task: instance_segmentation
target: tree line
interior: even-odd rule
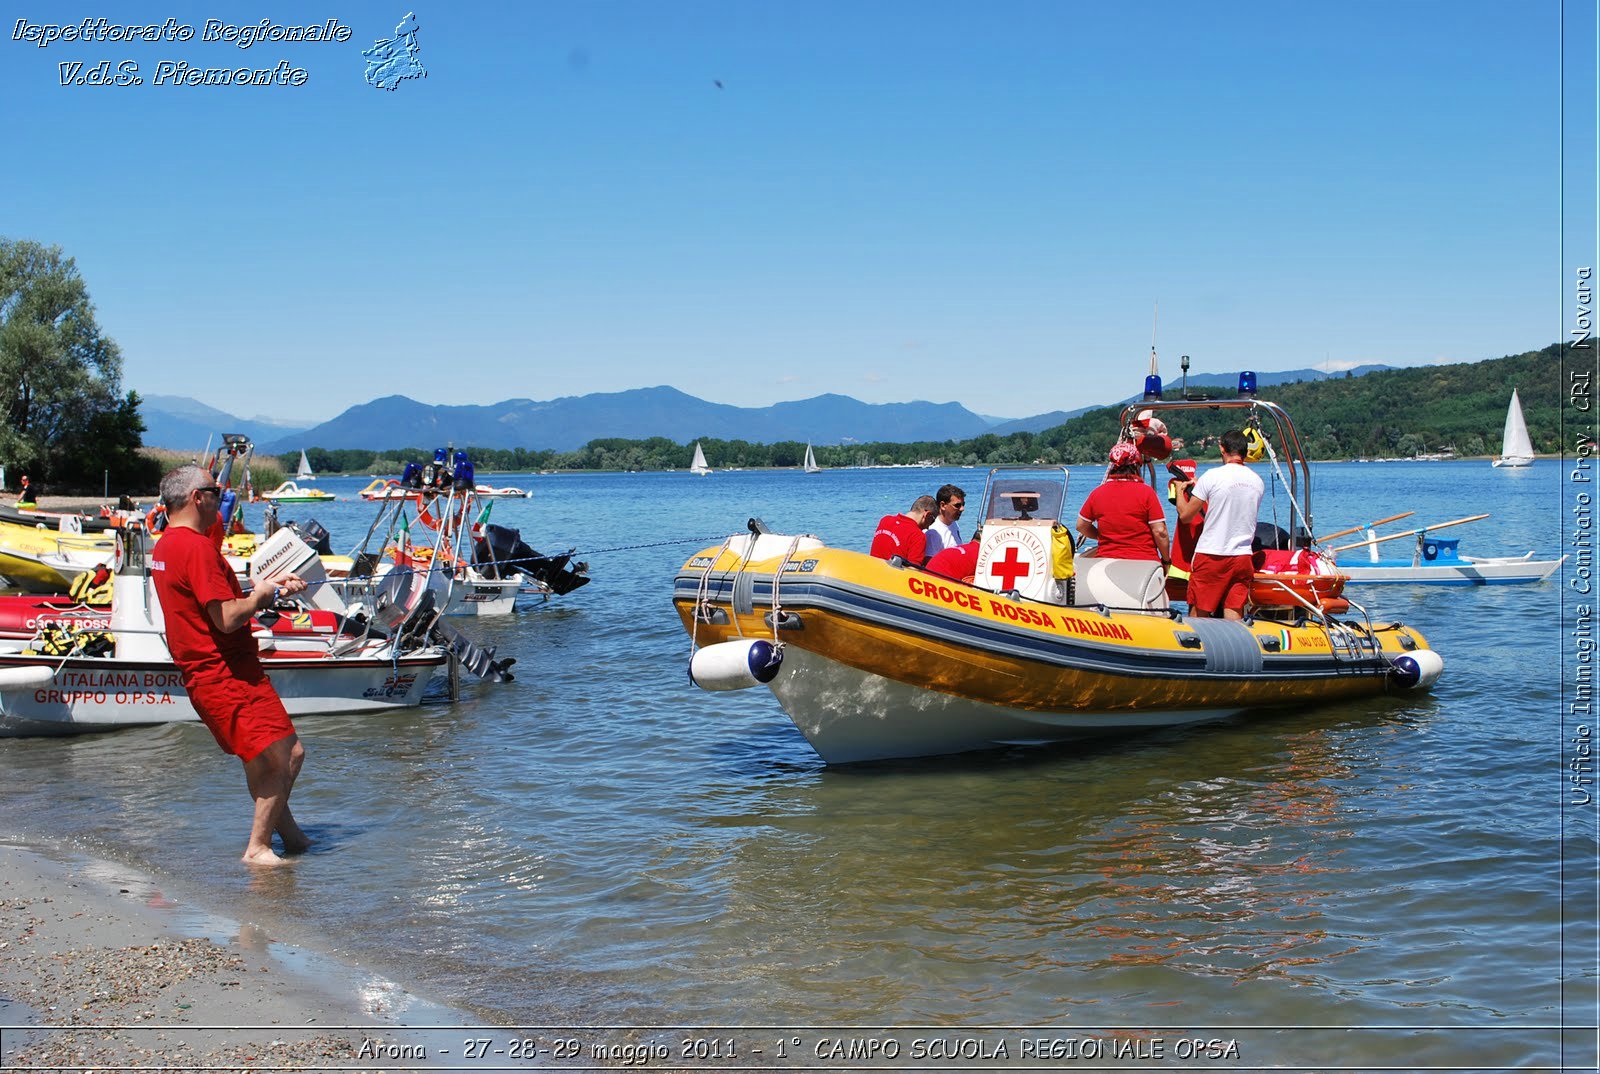
[[[1497,454],[1511,390],[1518,389],[1536,451],[1560,453],[1561,368],[1568,344],[1554,344],[1540,350],[1485,361],[1373,372],[1362,376],[1274,385],[1257,394],[1288,409],[1312,459],[1401,458],[1448,452],[1467,456]],[[1008,463],[1087,464],[1101,462],[1117,437],[1121,403],[1093,410],[1050,429],[936,442],[878,442],[812,446],[819,465],[826,467],[917,464],[994,466]],[[598,438],[573,451],[485,448],[462,444],[479,471],[528,472],[547,470],[680,470],[689,468],[694,446],[655,437],[646,439]],[[708,437],[698,440],[712,469],[798,467],[803,461],[806,444],[795,440],[765,444]],[[380,450],[306,450],[317,472],[395,474],[409,461],[432,459],[433,447]],[[1209,458],[1227,425],[1208,413],[1172,415],[1171,434],[1185,439],[1187,454]],[[1236,390],[1205,389],[1211,398],[1235,398]],[[278,457],[292,473],[298,453]],[[1180,388],[1168,388],[1164,398],[1181,398]]]

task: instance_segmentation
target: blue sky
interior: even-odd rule
[[[388,92],[366,85],[361,50],[392,33],[409,2],[194,6],[176,1],[81,8],[53,3],[7,4],[0,65],[10,163],[0,171],[0,234],[58,244],[79,262],[105,328],[124,348],[126,386],[147,394],[183,394],[240,415],[321,420],[381,394],[449,404],[612,391],[665,383],[710,400],[753,406],[835,391],[875,403],[928,398],[1007,418],[1110,401],[1140,388],[1158,300],[1163,373],[1191,354],[1196,372],[1473,360],[1545,346],[1565,333],[1557,243],[1557,4],[1528,2],[1219,3],[931,2],[557,2],[415,6],[425,78]],[[17,19],[57,24],[102,15],[119,22],[344,22],[350,43],[33,43],[11,39]],[[162,59],[206,67],[269,67],[285,59],[309,72],[303,87],[152,86]],[[137,62],[144,86],[60,86],[58,62]]]

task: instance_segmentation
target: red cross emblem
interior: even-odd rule
[[[1018,559],[1018,550],[1016,546],[1007,546],[1003,559],[990,564],[990,572],[1000,580],[1002,591],[1016,588],[1016,579],[1028,576],[1031,572],[1031,565]]]

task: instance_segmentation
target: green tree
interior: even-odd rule
[[[121,354],[115,342],[99,330],[86,286],[74,261],[58,247],[0,237],[0,412],[6,420],[0,428],[0,460],[35,472],[48,486],[98,488],[105,463],[99,456],[102,438],[110,434],[119,441],[112,452],[141,445],[137,395],[121,396]]]

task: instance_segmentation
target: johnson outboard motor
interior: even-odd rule
[[[554,556],[545,556],[533,549],[521,539],[519,530],[491,524],[484,527],[484,534],[473,542],[473,564],[489,578],[503,578],[515,573],[521,573],[558,595],[566,594],[590,582],[587,563],[570,563],[571,552]]]

